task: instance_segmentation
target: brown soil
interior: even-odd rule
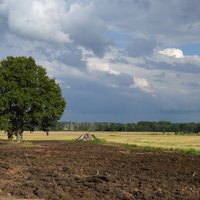
[[[101,200],[135,200],[165,199],[172,200],[195,200],[200,199],[200,157],[196,157],[178,153],[156,152],[143,152],[140,150],[128,150],[121,147],[107,146],[81,142],[74,143],[58,142],[34,142],[41,145],[40,147],[22,147],[15,145],[11,145],[4,141],[0,141],[0,199],[30,199],[65,200]]]

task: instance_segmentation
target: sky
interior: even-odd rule
[[[32,56],[38,64],[46,68],[48,75],[56,80],[61,86],[63,95],[67,102],[67,107],[61,119],[63,121],[102,122],[123,122],[156,121],[166,120],[173,122],[200,122],[200,0],[92,0],[0,0],[0,60],[10,56]]]

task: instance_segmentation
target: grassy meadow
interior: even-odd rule
[[[97,138],[107,141],[105,142],[115,143],[135,145],[139,146],[148,147],[155,147],[169,149],[194,149],[200,151],[200,136],[196,135],[175,135],[172,133],[162,134],[164,133],[155,133],[147,132],[149,133],[141,132],[93,132],[90,134],[94,134]],[[65,131],[61,132],[49,132],[49,133],[48,137],[45,132],[37,131],[32,133],[28,132],[24,132],[23,139],[27,141],[34,140],[73,140],[77,138],[86,132],[76,132],[68,131],[70,132]],[[7,137],[5,133],[4,132],[0,132],[0,139],[7,139]]]

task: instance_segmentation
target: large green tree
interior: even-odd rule
[[[61,90],[59,86],[55,81],[55,80],[48,77],[45,69],[41,66],[37,65],[32,57],[8,57],[0,62],[0,123],[1,129],[5,130],[8,134],[8,137],[12,137],[15,133],[18,142],[22,142],[23,131],[26,130],[34,131],[36,128],[44,131],[48,131],[49,127],[54,126],[63,114],[66,104],[65,100],[62,95]]]

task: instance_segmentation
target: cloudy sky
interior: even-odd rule
[[[200,121],[200,0],[194,0],[66,0],[0,0],[0,59],[10,56],[32,56],[38,63],[46,68],[49,76],[54,77],[60,85],[68,104],[62,120],[83,121],[102,121],[127,122],[168,120],[174,122],[181,122]]]

